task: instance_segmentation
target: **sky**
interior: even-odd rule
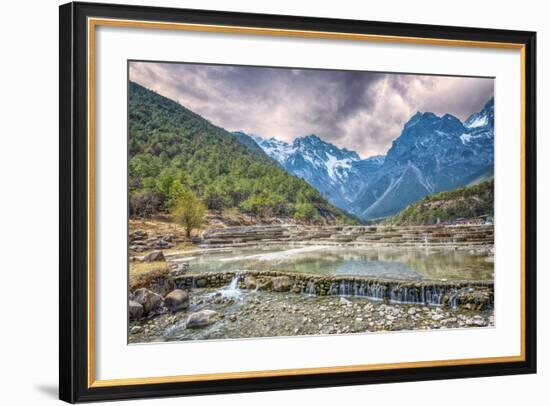
[[[241,130],[247,133],[290,142],[300,136],[314,134],[339,147],[355,151],[363,158],[386,153],[394,139],[399,136],[405,123],[417,112],[432,112],[438,115],[449,113],[464,121],[473,113],[479,111],[494,94],[494,79],[350,71],[322,70],[151,62],[130,62],[129,79],[176,101],[217,125],[231,131]]]

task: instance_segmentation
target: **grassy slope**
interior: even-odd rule
[[[438,218],[442,222],[455,220],[458,218],[471,218],[486,214],[493,215],[494,211],[494,181],[490,180],[473,185],[447,192],[443,192],[428,196],[417,202],[410,205],[398,214],[386,220],[388,224],[403,225],[430,224],[436,223]]]

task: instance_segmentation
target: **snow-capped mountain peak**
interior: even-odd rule
[[[362,218],[373,219],[384,217],[397,213],[408,205],[429,194],[464,186],[481,175],[489,175],[493,173],[494,155],[493,143],[494,139],[494,122],[493,101],[491,98],[482,110],[473,114],[463,123],[457,118],[449,114],[439,117],[432,113],[417,113],[406,123],[400,136],[394,140],[383,165],[372,177],[351,205],[350,211]]]
[[[295,138],[292,144],[272,138],[267,139],[256,135],[251,136],[267,155],[276,161],[291,173],[302,178],[322,192],[331,202],[344,209],[354,197],[356,192],[367,178],[368,174],[377,169],[383,162],[383,157],[378,156],[371,160],[362,160],[356,152],[338,147],[322,139],[315,134]]]
[[[275,139],[276,138],[265,139],[259,136],[251,134],[250,136],[262,149],[268,156],[280,163],[284,161],[291,155],[296,151],[293,146],[283,141]]]
[[[473,129],[483,127],[490,125],[492,126],[494,121],[494,100],[492,97],[485,105],[483,109],[479,112],[472,114],[464,123],[465,128]]]
[[[266,139],[256,135],[250,135],[264,153],[276,161],[290,173],[303,179],[322,193],[331,203],[363,219],[374,219],[394,214],[426,195],[463,186],[482,176],[492,176],[494,160],[494,103],[491,98],[479,112],[472,114],[464,123],[450,113],[439,116],[431,112],[416,112],[404,126],[400,136],[395,139],[386,155],[361,159],[356,152],[341,148],[313,134],[296,138],[290,143],[273,138]]]

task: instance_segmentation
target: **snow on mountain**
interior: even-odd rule
[[[363,219],[376,219],[394,214],[427,195],[446,190],[451,190],[468,184],[481,176],[486,177],[493,173],[494,157],[494,104],[491,98],[480,112],[474,114],[463,123],[455,117],[449,114],[439,117],[432,113],[417,113],[406,123],[400,136],[394,140],[383,164],[371,178],[350,205],[350,211]]]
[[[260,137],[256,135],[249,135],[263,150],[268,156],[275,160],[279,162],[285,161],[288,157],[294,153],[295,149],[290,145],[282,141],[272,138],[267,140]]]
[[[488,118],[485,116],[481,116],[483,117],[478,117],[476,118],[471,122],[465,125],[465,126],[469,128],[473,128],[485,126],[488,124]]]
[[[494,121],[494,99],[490,99],[481,111],[477,113],[472,114],[464,123],[464,127],[471,129],[482,127],[492,126]]]
[[[494,160],[494,102],[491,98],[482,110],[473,114],[464,123],[448,113],[440,117],[431,112],[417,113],[404,125],[401,135],[393,141],[387,155],[361,159],[357,153],[331,144],[314,135],[300,137],[289,143],[272,138],[268,139],[255,135],[249,135],[267,155],[276,161],[290,173],[303,179],[316,188],[333,204],[363,219],[374,219],[392,215],[427,195],[464,186],[478,179],[492,176]]]
[[[355,196],[356,191],[361,187],[368,177],[369,173],[374,172],[383,162],[383,158],[375,157],[371,160],[362,160],[356,152],[340,148],[323,140],[315,135],[310,135],[296,138],[291,144],[273,138],[267,139],[254,135],[253,138],[266,154],[278,162],[290,173],[302,178],[315,187],[333,204],[347,211],[350,202]]]

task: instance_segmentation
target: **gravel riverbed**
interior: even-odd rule
[[[413,330],[428,330],[458,328],[477,328],[494,326],[493,310],[472,310],[379,302],[360,297],[313,296],[283,292],[246,291],[242,290],[192,289],[189,293],[189,305],[187,309],[171,313],[165,309],[138,321],[131,321],[129,327],[129,343],[136,343],[193,340],[313,335],[361,333]],[[196,316],[206,317],[203,323],[190,323],[190,317],[195,321],[200,319]]]

